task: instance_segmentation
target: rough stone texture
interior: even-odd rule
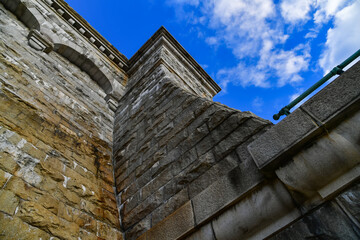
[[[360,229],[354,225],[348,217],[344,213],[335,202],[331,202],[325,204],[318,209],[311,213],[305,216],[288,227],[268,239],[274,240],[285,239],[293,240],[308,239],[360,239]]]
[[[195,224],[194,219],[192,208],[190,200],[180,208],[175,211],[168,217],[154,227],[148,232],[147,232],[146,236],[148,240],[162,240],[177,239],[189,231],[193,229]]]
[[[267,184],[246,195],[245,198],[217,218],[212,223],[216,239],[226,239],[230,240],[243,239],[263,239],[272,233],[285,226],[290,222],[296,219],[300,214],[293,203],[290,195],[284,186],[279,182],[275,182],[272,184]]]
[[[211,223],[208,224],[202,227],[194,233],[190,235],[190,236],[185,239],[187,240],[196,240],[203,239],[212,240],[216,240],[215,238],[213,229]]]
[[[360,128],[359,124],[360,118],[360,112],[357,113],[340,123],[337,127],[326,134],[318,138],[308,147],[300,151],[284,165],[275,171],[280,180],[292,189],[309,197],[315,194],[320,194],[322,198],[325,198],[342,188],[346,187],[347,184],[360,176],[359,166],[360,162],[360,145],[356,139],[360,139]]]
[[[123,239],[119,230],[119,217],[113,187],[114,183],[111,156],[113,114],[106,103],[104,90],[86,73],[56,52],[45,53],[29,47],[27,37],[30,30],[0,2],[0,189],[0,234],[8,239],[57,239]],[[51,23],[55,29],[62,21],[48,9],[43,8],[43,13],[53,14]],[[72,30],[57,27],[58,31],[70,35]]]
[[[221,89],[162,26],[129,61],[124,57],[62,0],[0,0],[0,238],[11,239],[207,239],[301,239],[305,238],[328,239],[358,239],[360,230],[359,215],[359,186],[357,182],[360,176],[359,119],[359,62],[284,120],[275,126],[249,112],[240,112],[210,100]]]
[[[325,88],[302,105],[302,108],[312,113],[314,117],[318,120],[322,122],[326,122],[344,109],[348,104],[353,102],[359,99],[360,95],[360,83],[359,78],[360,66],[360,62],[358,62],[339,77]]]
[[[230,197],[218,203],[216,208],[209,208],[208,215],[213,215],[263,180],[255,165],[247,164],[237,156],[236,149],[249,144],[248,140],[261,131],[271,123],[257,117],[251,113],[238,111],[212,101],[193,94],[191,89],[181,89],[177,78],[167,64],[159,64],[152,68],[148,66],[141,68],[130,77],[128,86],[116,113],[114,135],[114,158],[116,185],[123,227],[129,240],[135,238],[134,231],[140,234],[158,226],[164,218],[168,216],[188,201],[193,199],[196,207],[200,205],[207,209],[206,202],[214,198],[209,189],[214,182],[234,169],[238,169],[237,174],[232,174],[232,181],[239,182],[233,191],[229,181],[220,187],[230,191],[224,195]],[[140,221],[151,218],[151,225]],[[145,64],[155,63],[155,59],[148,59]],[[245,174],[246,171],[254,171],[250,174]]]
[[[212,217],[213,214],[216,213],[224,208],[224,206],[228,206],[236,200],[242,195],[246,194],[246,193],[254,188],[263,181],[263,178],[257,174],[253,174],[246,171],[248,169],[242,169],[239,167],[237,167],[224,176],[219,177],[219,179],[203,191],[193,199],[194,203],[194,208],[196,219],[196,223],[200,224]]]
[[[325,134],[335,126],[346,118],[346,114],[350,115],[359,110],[360,93],[358,87],[360,78],[359,76],[360,62],[358,62],[330,84],[309,100],[272,128],[265,134],[249,145],[249,149],[258,167],[262,169],[270,171],[276,168],[298,151],[307,147],[312,140],[322,134]]]
[[[280,122],[274,127],[254,141],[253,143],[249,145],[249,150],[253,157],[257,165],[260,169],[278,164],[278,161],[273,161],[278,157],[287,151],[301,140],[306,137],[318,128],[317,124],[308,116],[300,109],[296,109],[294,112]]]
[[[354,222],[360,223],[360,184],[356,184],[356,185],[350,188],[341,194],[336,198],[337,202],[348,215],[352,217]]]

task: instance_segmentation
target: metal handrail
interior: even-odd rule
[[[332,77],[336,75],[340,75],[345,71],[341,70],[353,61],[358,57],[360,56],[360,49],[344,61],[339,65],[335,67],[327,74],[302,94],[294,100],[289,104],[281,109],[278,113],[278,114],[273,115],[273,120],[278,120],[282,115],[286,115],[286,116],[290,114],[290,109],[292,108],[305,98],[315,90],[327,81]]]

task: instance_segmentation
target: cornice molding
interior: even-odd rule
[[[47,4],[49,6],[59,15],[71,26],[81,35],[83,36],[112,62],[117,66],[126,71],[128,68],[128,59],[122,54],[113,46],[102,36],[85,20],[66,3],[62,0],[44,0]]]

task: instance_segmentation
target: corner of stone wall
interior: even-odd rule
[[[124,230],[127,239],[135,239],[146,232],[147,239],[174,239],[194,230],[196,226],[201,225],[238,200],[241,195],[251,190],[265,180],[254,164],[247,151],[247,145],[258,135],[271,124],[249,112],[242,112],[204,98],[195,95],[179,87],[174,75],[169,70],[167,66],[160,64],[128,90],[123,97],[115,117],[114,144],[114,160],[118,202]],[[190,219],[188,223],[184,222],[184,230],[174,225],[179,217],[184,215],[184,219]],[[189,210],[189,214],[180,212]]]

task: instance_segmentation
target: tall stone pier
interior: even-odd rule
[[[0,239],[121,239],[160,240],[179,239],[198,240],[281,239],[360,239],[360,62],[356,64],[317,94],[276,125],[249,112],[236,110],[211,100],[221,89],[163,26],[129,60],[117,50],[70,7],[62,0],[0,0]]]

